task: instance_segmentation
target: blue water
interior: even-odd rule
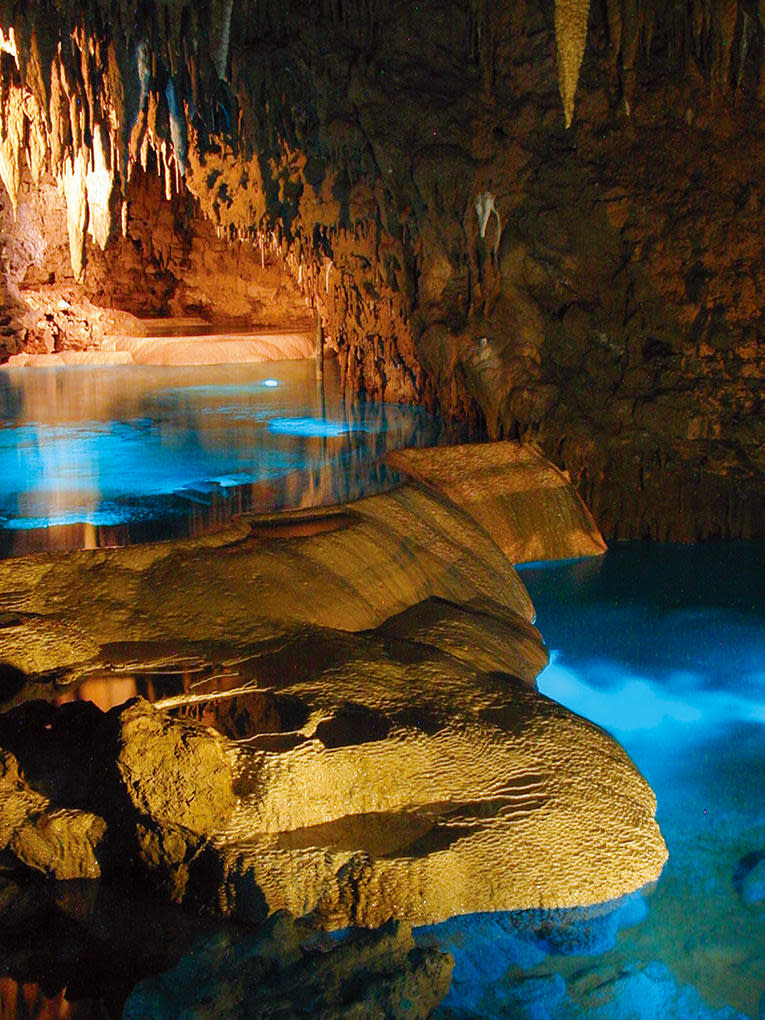
[[[513,1017],[556,1020],[591,1017],[601,1020],[765,1017],[765,545],[755,543],[683,547],[619,544],[602,559],[524,568],[521,573],[537,609],[537,623],[551,651],[551,663],[538,680],[542,692],[608,729],[627,750],[657,793],[657,816],[671,855],[656,888],[596,910],[498,914],[456,919],[421,933],[420,939],[437,942],[456,956],[451,992],[438,1011],[440,1017]]]
[[[342,502],[390,487],[401,479],[380,461],[388,449],[458,439],[462,436],[419,408],[343,400],[332,362],[327,365],[323,386],[316,383],[314,362],[293,362],[194,368],[152,368],[147,366],[24,368],[0,371],[0,555],[11,555],[40,548],[122,544],[130,541],[198,532],[243,510],[268,510]]]

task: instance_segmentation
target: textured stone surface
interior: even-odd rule
[[[481,525],[513,563],[592,556],[605,552],[606,546],[590,514],[568,479],[558,471],[533,446],[507,442],[428,449],[395,450],[385,459],[396,468],[443,493]]]
[[[286,909],[299,916],[313,911],[324,926],[378,925],[392,916],[426,924],[457,914],[489,910],[572,906],[607,900],[657,879],[667,854],[654,818],[655,802],[649,787],[611,737],[503,672],[480,673],[468,662],[470,645],[459,658],[439,651],[411,629],[406,640],[369,635],[328,642],[325,665],[316,667],[298,644],[276,662],[279,695],[297,700],[308,708],[308,719],[286,742],[250,740],[237,751],[237,788],[241,799],[227,829],[217,835],[225,860],[224,901],[232,915],[247,917],[247,891],[260,888],[270,909]],[[306,663],[300,671],[283,668],[291,659]]]
[[[106,829],[106,822],[94,813],[82,810],[61,808],[30,787],[19,770],[18,763],[10,752],[0,748],[0,851],[11,864],[21,865],[55,879],[98,878],[101,873],[99,854]]]
[[[139,699],[112,713],[118,726],[116,766],[124,792],[140,814],[158,822],[180,826],[198,835],[209,835],[224,825],[234,806],[231,770],[221,741],[203,727],[170,719]]]
[[[147,687],[173,674],[180,690],[151,707],[140,699],[113,709],[95,726],[83,715],[78,741],[94,757],[88,787],[114,832],[160,887],[176,899],[252,921],[281,908],[326,927],[376,926],[392,918],[424,923],[474,911],[593,903],[620,895],[656,879],[666,856],[652,792],[620,747],[604,732],[536,693],[534,679],[547,660],[527,594],[506,556],[485,530],[511,512],[501,495],[513,488],[518,459],[486,448],[493,468],[482,476],[481,492],[497,494],[484,528],[485,498],[458,506],[443,493],[416,483],[333,510],[239,521],[218,534],[180,543],[27,558],[0,565],[6,610],[14,620],[13,640],[6,648],[0,628],[0,659],[12,664],[22,633],[38,661],[54,669],[57,651],[48,639],[57,618],[77,627],[95,652],[69,669],[69,677],[132,677]],[[546,487],[565,488],[560,474],[535,457],[524,478],[535,482],[545,549],[550,540]],[[38,719],[56,750],[58,715],[76,720],[74,705]],[[76,786],[39,767],[34,775],[62,798]],[[34,740],[18,737],[12,748],[32,764]],[[534,548],[534,513],[523,516],[523,542]],[[44,611],[46,643],[35,648],[36,626]],[[14,722],[42,711],[22,706],[8,717]],[[57,756],[76,772],[77,756]],[[214,737],[203,727],[213,726],[230,739]]]
[[[198,643],[237,647],[266,640],[303,623],[358,631],[375,625],[430,596],[478,605],[488,599],[531,619],[534,611],[521,581],[498,547],[465,513],[439,495],[412,484],[350,505],[331,530],[318,528],[306,537],[279,537],[279,529],[263,538],[243,519],[217,534],[189,542],[40,556],[0,562],[0,607],[19,614],[13,626],[0,631],[0,660],[27,672],[43,673],[66,664],[74,675],[130,654],[131,643],[155,641],[165,649],[180,641],[194,648]],[[297,515],[301,521],[322,520],[327,514]],[[283,525],[291,520],[288,513],[279,517]]]

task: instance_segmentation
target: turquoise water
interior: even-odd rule
[[[765,545],[739,544],[680,547],[627,543],[594,560],[524,568],[521,573],[537,609],[537,623],[551,651],[551,663],[538,680],[542,692],[606,728],[623,744],[657,793],[657,816],[671,855],[656,887],[599,910],[496,914],[457,919],[421,933],[421,939],[436,941],[456,956],[451,993],[439,1009],[439,1017],[517,1017],[531,1020],[699,1018],[765,1017]]]
[[[133,366],[25,368],[0,370],[0,556],[41,549],[115,544],[194,533],[225,521],[238,511],[313,506],[345,501],[388,488],[401,479],[380,461],[388,449],[458,439],[462,435],[418,408],[343,400],[333,362],[327,363],[323,385],[316,382],[314,361],[184,368]]]

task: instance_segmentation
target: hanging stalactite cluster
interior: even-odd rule
[[[289,40],[292,16],[324,20],[362,51],[371,53],[386,11],[374,1],[327,0],[311,14],[291,11],[289,3],[219,0],[163,0],[159,3],[128,4],[125,0],[89,0],[85,3],[42,0],[29,4],[0,3],[0,175],[15,209],[24,158],[36,183],[49,168],[67,200],[72,269],[77,277],[82,273],[86,232],[103,248],[117,219],[125,230],[127,183],[134,165],[157,170],[169,197],[184,181],[219,227],[239,231],[269,230],[279,223],[289,235],[298,197],[290,160],[315,127],[316,113],[311,107],[312,83],[307,68],[270,54],[253,59],[251,49],[261,33]],[[626,107],[630,106],[636,65],[658,42],[679,66],[692,58],[720,89],[740,86],[745,76],[763,81],[763,32],[759,7],[749,0],[688,0],[668,6],[659,0],[605,0],[611,59],[621,78]],[[555,0],[558,79],[567,127],[573,119],[575,95],[587,37],[590,0]],[[494,15],[483,0],[471,0],[465,23],[470,52],[465,56],[484,67],[487,90],[491,87],[496,48],[492,28]],[[230,152],[229,166],[243,159],[243,178],[234,184],[218,159],[210,170],[208,153]],[[231,191],[250,188],[250,203],[238,203]],[[356,150],[342,170],[351,170]]]
[[[746,76],[755,84],[759,99],[765,99],[765,5],[749,0],[686,0],[682,3],[667,4],[664,0],[605,0],[610,63],[620,79],[625,110],[629,114],[639,62],[649,64],[653,51],[660,49],[668,62],[682,73],[691,59],[707,79],[711,88],[723,92],[741,88]],[[555,25],[559,89],[563,103],[566,126],[570,126],[574,112],[574,100],[585,47],[590,9],[589,0],[555,0]]]

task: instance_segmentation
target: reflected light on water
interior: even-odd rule
[[[458,918],[422,936],[453,952],[456,963],[451,991],[436,1015],[449,1020],[479,1016],[555,1020],[742,1020],[765,1017],[765,883],[752,871],[765,857],[765,548],[762,543],[732,543],[691,548],[630,543],[613,547],[602,559],[522,568],[521,572],[537,611],[537,625],[552,651],[550,664],[538,679],[540,691],[609,731],[617,738],[657,793],[657,816],[671,856],[657,885],[638,897],[602,907],[587,917],[568,911]]]
[[[196,534],[222,524],[236,514],[341,503],[394,486],[402,477],[382,463],[386,450],[467,438],[462,429],[445,425],[419,408],[379,404],[342,397],[336,364],[328,363],[323,385],[316,382],[314,361],[281,363],[279,380],[267,374],[274,364],[178,368],[130,367],[12,369],[0,372],[0,555],[15,555],[40,549],[122,544]]]
[[[673,739],[693,736],[698,739],[702,729],[719,730],[720,726],[735,721],[765,723],[765,672],[749,677],[747,686],[761,687],[762,693],[739,694],[729,691],[709,688],[708,678],[701,674],[671,671],[662,677],[636,676],[616,661],[594,660],[572,668],[566,666],[564,657],[559,651],[551,650],[549,665],[537,679],[542,693],[605,728],[621,741],[636,731],[653,730],[664,724],[694,724],[696,730],[673,729]]]

